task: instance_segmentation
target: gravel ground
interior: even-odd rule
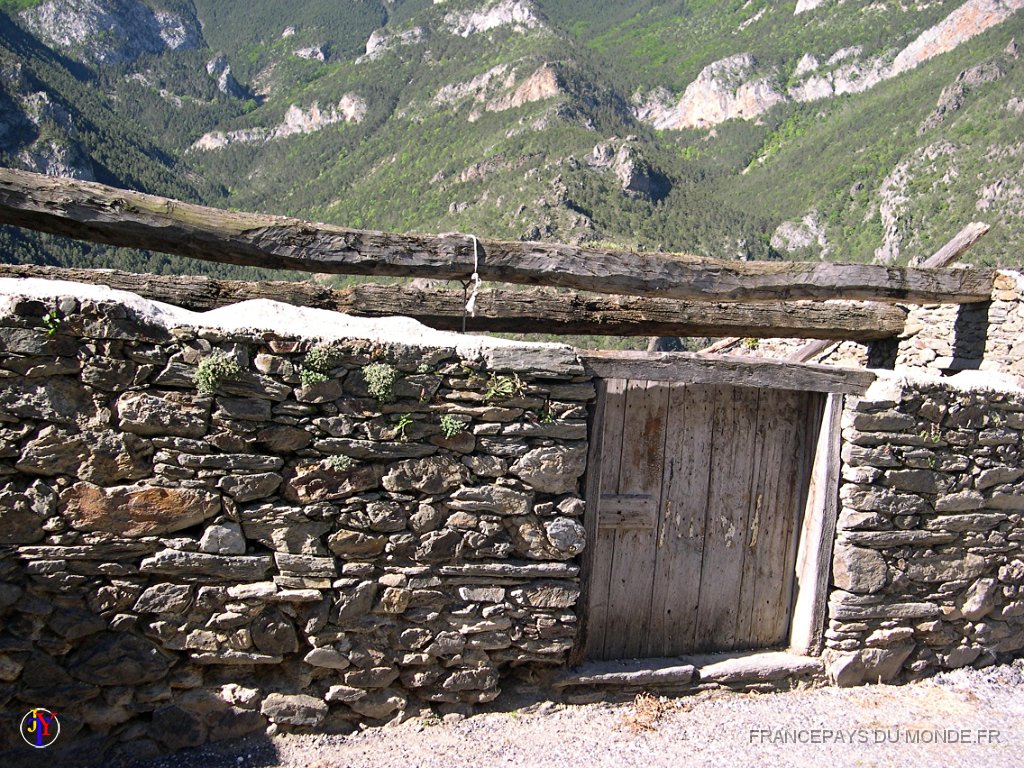
[[[276,736],[221,743],[146,763],[143,768],[454,768],[461,766],[560,766],[670,768],[742,766],[934,766],[974,768],[1024,766],[1024,659],[1009,665],[955,671],[905,686],[868,686],[851,689],[816,688],[769,694],[704,693],[697,696],[610,705],[561,706],[545,702],[509,712],[491,712],[456,721],[414,717],[399,725],[371,729],[348,736]]]

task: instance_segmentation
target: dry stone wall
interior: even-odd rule
[[[986,370],[1024,377],[1024,273],[1002,271],[997,274],[991,302],[965,305],[932,305],[913,308],[908,317],[905,333],[895,352],[895,368],[900,369],[918,369],[941,373],[963,370]]]
[[[584,546],[580,485],[587,454],[586,406],[595,388],[567,348],[496,347],[464,360],[451,348],[423,348],[349,339],[326,345],[264,333],[234,333],[148,326],[120,305],[89,301],[17,299],[0,322],[0,697],[3,749],[21,744],[14,723],[32,706],[59,711],[65,761],[75,754],[132,759],[267,728],[342,732],[429,704],[447,712],[496,698],[507,675],[563,664],[576,636],[579,556]]]
[[[840,685],[913,679],[943,669],[986,664],[1024,649],[1024,460],[1024,393],[962,388],[935,378],[904,379],[893,377],[877,382],[863,398],[849,401],[844,417],[840,514],[834,552],[826,655],[830,677]]]

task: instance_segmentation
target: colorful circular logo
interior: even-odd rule
[[[55,742],[60,732],[60,725],[56,713],[42,708],[36,708],[26,713],[21,722],[20,731],[22,737],[26,743],[35,748],[46,748]]]

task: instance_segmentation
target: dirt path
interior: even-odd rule
[[[546,703],[523,710],[485,714],[454,722],[414,717],[400,725],[369,730],[349,736],[283,736],[216,745],[145,764],[145,768],[214,768],[272,766],[285,768],[455,768],[462,766],[575,766],[619,768],[786,766],[813,768],[837,766],[933,766],[973,768],[1017,767],[1024,764],[1024,659],[1011,665],[946,673],[933,679],[899,687],[873,686],[850,689],[820,688],[776,694],[719,694],[625,705],[558,706]]]

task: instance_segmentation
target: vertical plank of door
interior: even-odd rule
[[[650,625],[650,598],[653,585],[657,527],[641,529],[621,529],[617,531],[609,603],[612,607],[605,647],[608,658],[636,658],[642,655]],[[649,494],[659,506],[664,463],[665,426],[669,389],[663,382],[635,382],[628,383],[626,395],[626,414],[622,435],[622,453],[619,471],[619,494]]]
[[[765,389],[760,392],[755,420],[754,447],[751,457],[751,486],[747,516],[747,535],[743,553],[743,568],[740,589],[736,597],[737,606],[736,629],[732,649],[744,649],[756,647],[753,637],[757,620],[755,613],[757,585],[767,561],[773,557],[773,524],[775,515],[774,494],[780,469],[778,431],[781,418],[779,392]]]
[[[714,406],[717,388],[704,385],[677,385],[671,388],[668,413],[661,517],[658,538],[657,562],[652,600],[652,615],[650,656],[671,656],[693,651],[700,589],[710,468]]]
[[[588,613],[588,631],[585,657],[591,659],[606,659],[605,644],[609,618],[609,599],[612,564],[615,552],[615,530],[603,530],[595,525],[597,533],[588,544],[593,547]],[[618,494],[618,482],[623,426],[625,415],[625,380],[615,379],[605,382],[600,488],[600,494]],[[597,517],[601,499],[588,500],[588,504],[594,504],[586,513]]]
[[[790,542],[796,538],[796,521],[799,511],[794,504],[794,493],[802,475],[800,435],[806,393],[784,390],[778,390],[764,393],[764,399],[770,401],[771,425],[762,447],[766,460],[771,462],[770,469],[759,492],[762,498],[758,545],[750,550],[749,571],[753,576],[750,582],[751,627],[744,647],[762,647],[784,642],[786,632],[781,629],[788,622],[789,601],[784,599],[786,571],[792,569],[792,564],[787,562]]]
[[[738,605],[737,596],[741,588],[744,554],[748,540],[748,512],[750,505],[751,479],[758,392],[755,388],[722,386],[715,404],[714,431],[711,459],[711,475],[704,545],[704,565],[702,569],[695,644],[697,651],[730,650],[735,645]]]
[[[785,553],[786,566],[782,573],[780,603],[781,609],[771,643],[783,643],[789,634],[795,592],[796,562],[799,539],[799,530],[803,514],[806,507],[818,438],[823,420],[827,396],[820,393],[802,393],[794,418],[798,431],[799,447],[796,453],[798,470],[793,494],[792,511],[792,531],[780,551]]]

